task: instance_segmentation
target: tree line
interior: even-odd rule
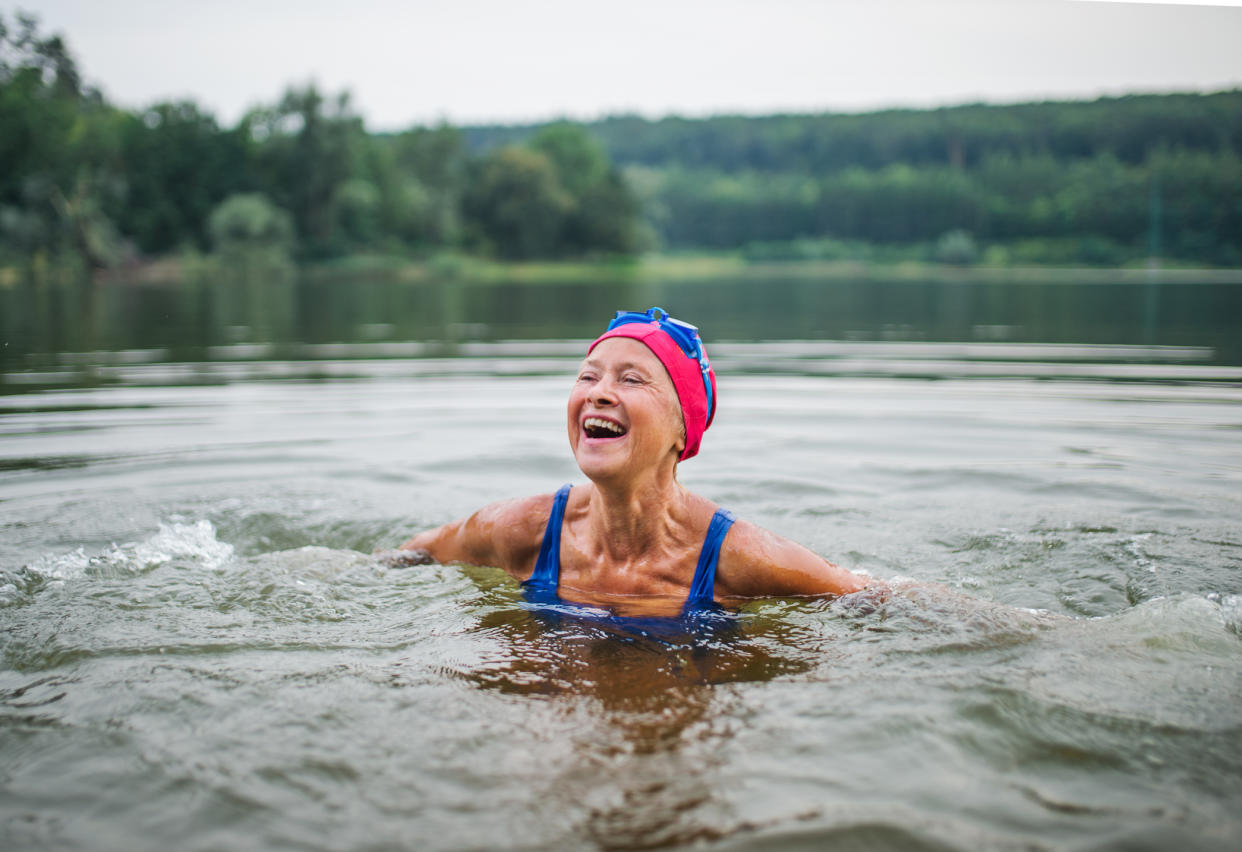
[[[904,246],[916,256],[966,242],[964,257],[991,245],[999,258],[1019,262],[1118,264],[1155,254],[1191,262],[1242,266],[1242,90],[1210,94],[1134,95],[1083,102],[1052,102],[999,106],[969,105],[929,110],[892,110],[863,114],[728,116],[701,119],[613,117],[588,125],[639,193],[649,223],[665,245],[674,248],[741,248],[758,257],[899,255]],[[520,142],[539,127],[467,127],[464,132],[472,151]]]
[[[461,131],[447,125],[393,134],[368,134],[345,93],[329,97],[312,85],[289,88],[277,102],[250,110],[234,127],[226,127],[192,101],[160,103],[136,112],[115,107],[85,81],[62,37],[42,34],[31,16],[0,17],[0,262],[20,262],[34,258],[73,257],[92,269],[188,249],[229,251],[250,246],[285,247],[298,259],[315,260],[363,252],[415,255],[447,247],[502,258],[630,254],[638,248],[640,222],[637,201],[599,143],[584,128],[566,123],[544,127],[519,144],[470,154]]]
[[[63,38],[42,33],[33,17],[0,18],[0,266],[70,259],[91,269],[187,251],[243,252],[261,246],[307,262],[367,253],[422,258],[446,249],[504,259],[629,255],[646,249],[739,251],[754,259],[832,258],[1121,264],[1156,255],[1189,262],[1242,266],[1242,93],[1120,97],[1093,101],[886,111],[865,114],[646,119],[634,116],[513,127],[415,127],[400,133],[369,133],[345,94],[329,95],[312,86],[293,87],[228,128],[192,101],[161,103],[137,111],[118,108],[85,81]]]

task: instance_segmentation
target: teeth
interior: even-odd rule
[[[589,417],[584,420],[584,427],[604,429],[619,435],[624,434],[624,429],[620,426],[612,422],[599,418]]]

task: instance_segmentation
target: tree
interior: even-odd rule
[[[593,188],[607,179],[611,170],[611,165],[602,147],[580,126],[567,123],[558,123],[543,128],[531,139],[528,148],[546,156],[552,164],[563,187],[575,198],[580,198]]]
[[[518,147],[505,147],[489,154],[477,163],[464,200],[464,211],[475,232],[476,239],[485,247],[506,258],[523,259],[554,256],[561,250],[565,215],[573,208],[573,200],[560,183],[554,165],[544,154]]]
[[[127,116],[123,133],[121,160],[125,189],[125,205],[118,212],[118,226],[146,253],[168,252],[184,245],[206,248],[209,242],[206,224],[213,209],[228,196],[253,188],[251,141],[239,130],[221,131],[212,115],[203,112],[192,102],[158,103],[139,113]]]
[[[361,120],[350,112],[348,93],[341,93],[325,107],[325,100],[313,83],[303,88],[289,88],[276,106],[253,111],[243,119],[243,127],[257,147],[255,159],[259,185],[267,191],[278,205],[290,211],[303,252],[313,256],[329,255],[337,249],[338,204],[340,186],[351,177],[357,149],[365,135]]]
[[[544,128],[530,141],[529,148],[547,157],[555,169],[558,180],[572,201],[565,215],[560,250],[566,253],[608,252],[629,253],[637,247],[639,208],[638,203],[622,177],[613,167],[601,145],[580,126],[561,122]]]
[[[403,238],[414,244],[453,246],[460,242],[462,234],[462,207],[469,170],[469,161],[462,132],[456,128],[443,124],[433,128],[416,128],[392,137],[389,145],[398,178],[394,185],[400,194],[399,201],[402,212],[399,231]]]
[[[273,205],[267,197],[260,193],[245,193],[231,196],[215,208],[210,216],[209,227],[213,246],[219,251],[225,252],[255,248],[289,249],[293,240],[293,228],[291,218],[287,212]]]
[[[35,18],[19,14],[15,30],[0,15],[0,164],[0,248],[28,255],[37,251],[73,254],[90,270],[112,264],[119,254],[119,241],[108,211],[117,206],[120,187],[116,167],[118,112],[105,106],[97,91],[83,86],[77,66],[61,36],[40,36]]]
[[[941,263],[959,266],[973,264],[978,258],[978,247],[969,232],[960,229],[944,233],[937,241],[934,250],[934,258]]]
[[[292,271],[291,252],[294,245],[294,230],[291,216],[260,193],[243,193],[231,196],[216,207],[211,214],[208,227],[217,258],[222,262],[226,271],[251,286],[289,278]]]

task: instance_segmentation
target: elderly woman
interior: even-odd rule
[[[652,308],[644,313],[619,312],[604,334],[590,345],[568,400],[568,438],[576,460],[590,484],[489,505],[469,517],[416,535],[400,546],[408,563],[422,559],[501,567],[536,597],[605,607],[618,614],[672,615],[758,597],[849,594],[879,584],[840,568],[802,546],[744,521],[677,483],[677,463],[695,455],[716,408],[715,376],[695,327],[669,317],[662,309]]]

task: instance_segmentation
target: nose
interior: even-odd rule
[[[592,404],[599,406],[605,406],[615,404],[616,401],[614,381],[609,377],[605,376],[593,384],[589,397]]]

